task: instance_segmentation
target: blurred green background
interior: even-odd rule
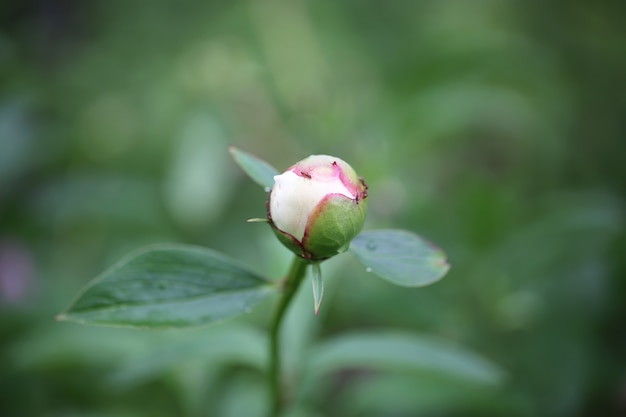
[[[464,0],[380,1],[153,1],[3,0],[0,9],[0,416],[256,416],[265,405],[263,375],[240,363],[237,352],[210,350],[218,342],[246,347],[248,359],[264,361],[263,331],[274,303],[263,303],[251,315],[207,329],[154,332],[89,327],[52,321],[84,284],[129,251],[153,242],[178,242],[208,246],[237,257],[276,280],[284,273],[290,258],[265,225],[244,223],[247,218],[264,216],[265,193],[243,175],[227,155],[228,143],[254,153],[281,169],[310,154],[327,153],[346,159],[369,183],[370,207],[366,228],[409,228],[436,243],[448,253],[453,269],[443,281],[423,289],[399,289],[368,274],[348,254],[324,263],[327,291],[319,318],[313,318],[310,286],[304,286],[285,333],[289,372],[315,343],[351,331],[399,330],[416,335],[433,335],[476,351],[503,369],[507,376],[500,385],[488,388],[395,371],[374,375],[358,370],[335,372],[308,389],[294,416],[615,416],[626,415],[626,256],[624,193],[626,182],[626,54],[625,3],[617,1]]]

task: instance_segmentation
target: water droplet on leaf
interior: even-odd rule
[[[377,249],[377,244],[373,241],[371,241],[366,244],[366,248],[371,251],[373,251]]]
[[[366,272],[370,273],[371,271],[372,273],[372,268],[371,267],[367,267],[366,270]]]

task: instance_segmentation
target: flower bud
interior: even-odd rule
[[[305,259],[316,260],[326,259],[346,250],[350,242],[362,229],[367,209],[367,187],[365,183],[345,161],[335,157],[324,155],[313,155],[297,163],[282,174],[274,177],[275,183],[270,193],[267,205],[267,215],[274,232],[282,243],[295,253]]]

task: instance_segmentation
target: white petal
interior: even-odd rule
[[[275,226],[279,229],[290,234],[300,241],[303,237],[309,216],[321,200],[329,194],[341,194],[353,199],[354,197],[338,177],[332,181],[318,181],[298,175],[292,171],[288,171],[280,175],[274,177],[275,182],[270,199],[270,213]]]

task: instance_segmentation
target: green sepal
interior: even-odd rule
[[[312,259],[320,260],[329,258],[348,249],[351,240],[362,230],[367,209],[367,199],[357,201],[338,194],[331,196],[317,207],[310,217],[303,243],[305,251],[311,255]]]
[[[310,258],[304,250],[302,246],[295,238],[290,235],[283,232],[276,228],[274,224],[270,222],[273,231],[275,235],[282,244],[295,254],[303,258],[308,259]]]
[[[314,313],[317,317],[323,297],[324,289],[324,285],[322,277],[320,263],[318,262],[314,262],[311,264],[312,274],[312,287],[314,299]]]

